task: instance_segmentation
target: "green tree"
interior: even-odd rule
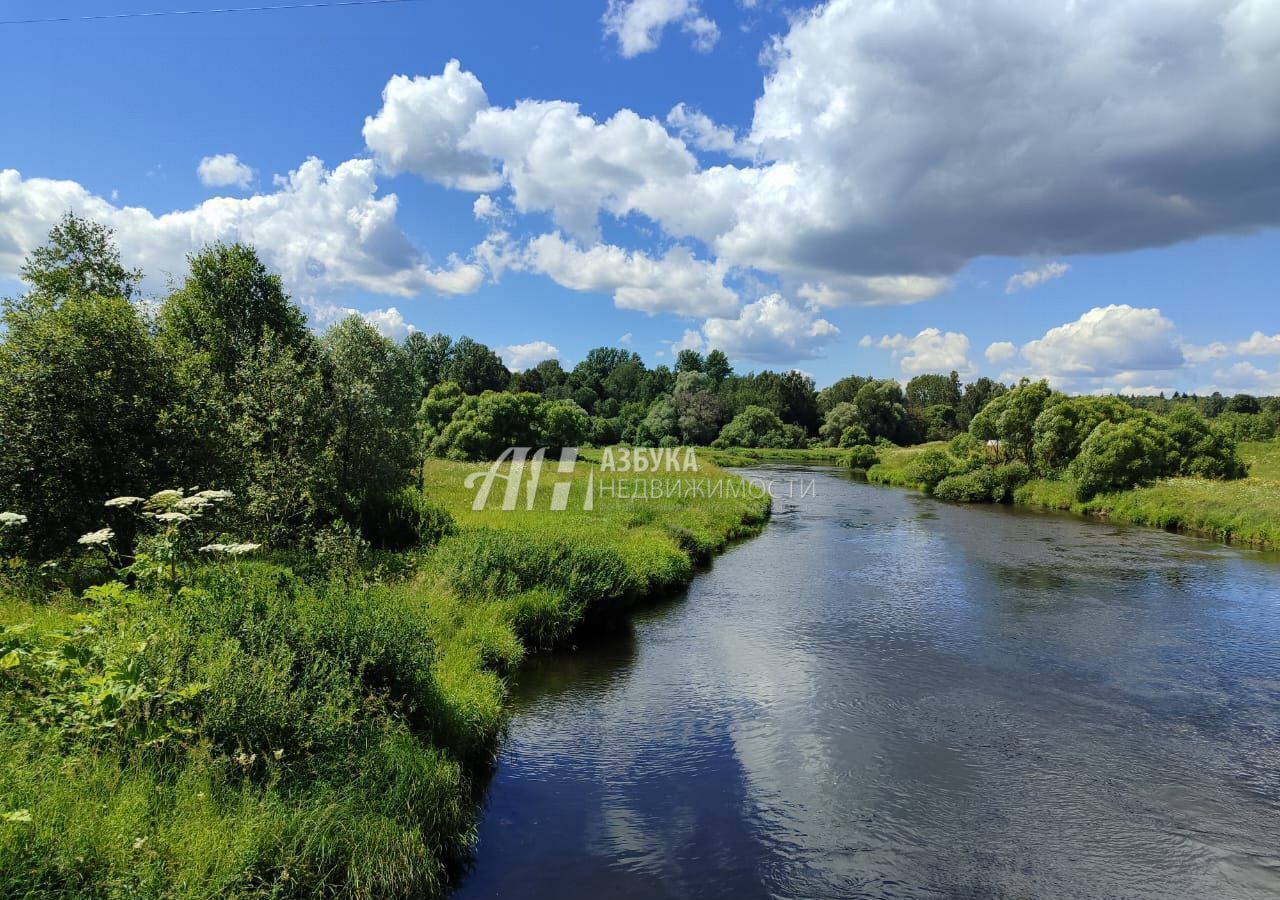
[[[961,399],[961,390],[958,372],[952,371],[949,376],[938,374],[923,374],[915,376],[908,382],[905,392],[905,401],[908,406],[923,410],[932,406],[944,406],[955,410],[959,407]]]
[[[824,417],[838,404],[852,401],[860,389],[871,379],[863,376],[848,376],[840,379],[818,393],[817,398],[818,412]]]
[[[649,407],[645,416],[638,428],[636,434],[636,442],[643,445],[662,446],[667,439],[678,439],[678,416],[676,407],[671,398],[666,396],[655,399]]]
[[[1175,442],[1149,413],[1120,422],[1101,422],[1084,442],[1069,471],[1075,482],[1077,499],[1087,499],[1100,492],[1127,489],[1176,472],[1179,456]]]
[[[591,430],[591,420],[586,411],[570,400],[544,401],[536,409],[536,433],[538,445],[558,450],[565,447],[575,447],[581,445],[587,438]]]
[[[852,402],[856,413],[856,421],[866,432],[871,440],[882,438],[896,442],[901,441],[907,421],[907,415],[902,388],[895,380],[872,380],[862,386]]]
[[[818,432],[828,446],[837,447],[868,443],[871,438],[867,431],[860,421],[858,411],[854,403],[845,401],[835,405],[827,412],[822,426]]]
[[[726,354],[718,349],[713,349],[707,354],[704,364],[704,371],[711,379],[714,384],[719,385],[733,374],[733,369]]]
[[[158,333],[161,344],[173,359],[198,355],[208,362],[208,371],[221,380],[229,394],[236,395],[242,387],[236,380],[236,370],[266,335],[272,335],[280,345],[303,355],[314,352],[314,341],[299,307],[284,293],[279,276],[269,272],[252,247],[240,244],[214,244],[189,257],[190,271],[182,286],[165,300],[158,317]]]
[[[464,336],[453,345],[442,379],[456,382],[466,394],[479,394],[485,391],[502,391],[506,388],[510,379],[510,373],[498,355],[487,346]]]
[[[675,365],[675,372],[678,374],[689,372],[703,372],[704,366],[703,356],[693,349],[682,349],[678,354]]]
[[[997,440],[1001,442],[1002,454],[1029,464],[1033,461],[1035,422],[1053,393],[1045,381],[1031,382],[1024,379],[1016,388],[993,399],[971,421],[969,431],[980,440]]]
[[[331,442],[338,506],[346,517],[361,521],[370,502],[382,500],[409,482],[416,458],[413,435],[419,393],[418,378],[405,351],[355,314],[332,327],[322,338],[331,372],[333,429]]]
[[[142,276],[141,270],[124,268],[111,228],[67,212],[51,231],[45,244],[31,252],[21,270],[21,278],[31,288],[20,303],[58,302],[70,296],[87,295],[133,299]]]
[[[1197,477],[1230,479],[1246,477],[1247,471],[1238,454],[1236,440],[1227,430],[1216,423],[1211,427],[1193,406],[1178,406],[1163,419],[1162,424],[1176,446],[1178,454],[1178,474]]]
[[[1083,443],[1096,426],[1104,421],[1121,422],[1134,414],[1132,408],[1118,397],[1066,397],[1056,394],[1045,406],[1033,424],[1033,458],[1036,469],[1046,474],[1059,473],[1076,457]]]
[[[471,460],[495,459],[506,449],[512,447],[531,447],[542,443],[539,428],[539,410],[545,401],[537,394],[488,391],[480,395],[466,396],[431,446],[432,455]],[[559,404],[567,401],[551,401]]]
[[[797,439],[803,443],[804,434],[798,427],[792,426],[790,433],[779,417],[771,410],[758,406],[748,406],[722,429],[718,438],[713,442],[713,446],[754,448],[761,447],[792,447],[797,445]]]
[[[414,331],[404,341],[404,350],[421,382],[421,389],[424,396],[435,386],[445,380],[445,375],[453,349],[453,342],[448,336],[438,333],[430,336]]]
[[[151,493],[155,484],[171,477],[164,452],[168,442],[161,416],[177,388],[135,310],[124,297],[74,293],[54,299],[50,293],[35,304],[7,305],[3,317],[5,332],[0,343],[0,508],[28,515],[26,532],[34,558],[43,559],[57,554],[85,532],[100,527],[104,501],[118,495]]]
[[[972,420],[990,401],[1007,392],[1006,386],[987,377],[982,377],[966,386],[958,408],[957,421],[957,426],[963,430],[968,429]]]
[[[679,374],[671,398],[676,411],[678,432],[683,441],[689,444],[706,445],[713,440],[729,417],[729,411],[727,405],[716,392],[709,376],[699,371],[686,371]]]

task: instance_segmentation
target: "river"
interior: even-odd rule
[[[1149,530],[1018,509],[950,506],[910,492],[858,483],[832,470],[752,470],[753,475],[815,478],[812,496],[778,500],[765,532],[725,552],[678,597],[640,611],[625,634],[532,662],[519,676],[509,737],[488,790],[475,862],[454,897],[593,898],[917,897],[922,898],[1258,898],[1280,896],[1280,557]]]

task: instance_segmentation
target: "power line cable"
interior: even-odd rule
[[[384,5],[422,2],[422,0],[328,0],[328,2],[311,2],[271,5],[203,9],[167,10],[37,18],[0,20],[0,26],[129,19],[250,12],[277,11]]]

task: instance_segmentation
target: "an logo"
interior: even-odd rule
[[[534,509],[548,448],[513,447],[506,450],[494,461],[488,470],[470,473],[464,481],[465,488],[474,489],[478,481],[479,486],[471,509],[478,511],[486,508],[494,482],[501,481],[506,483],[501,509],[505,511],[516,510],[522,487],[525,494],[525,509]],[[574,482],[570,479],[557,481],[552,487],[550,510],[563,511],[567,509]],[[555,472],[560,475],[572,475],[578,459],[578,448],[562,448]],[[594,472],[589,466],[582,509],[589,511],[594,508]],[[509,464],[504,472],[503,464]]]

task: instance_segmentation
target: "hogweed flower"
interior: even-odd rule
[[[12,526],[26,524],[28,520],[27,516],[9,511],[0,512],[0,529]]]
[[[105,501],[104,506],[111,508],[123,508],[137,505],[146,502],[145,498],[133,496],[119,496]]]
[[[200,552],[218,553],[222,553],[230,555],[242,555],[251,552],[260,548],[262,544],[254,543],[214,543],[199,548]]]
[[[155,519],[166,524],[172,524],[190,521],[192,517],[185,513],[173,511],[152,514]]]
[[[88,546],[94,546],[105,545],[115,537],[114,533],[112,529],[108,527],[96,531],[85,534],[78,539],[78,543]]]

